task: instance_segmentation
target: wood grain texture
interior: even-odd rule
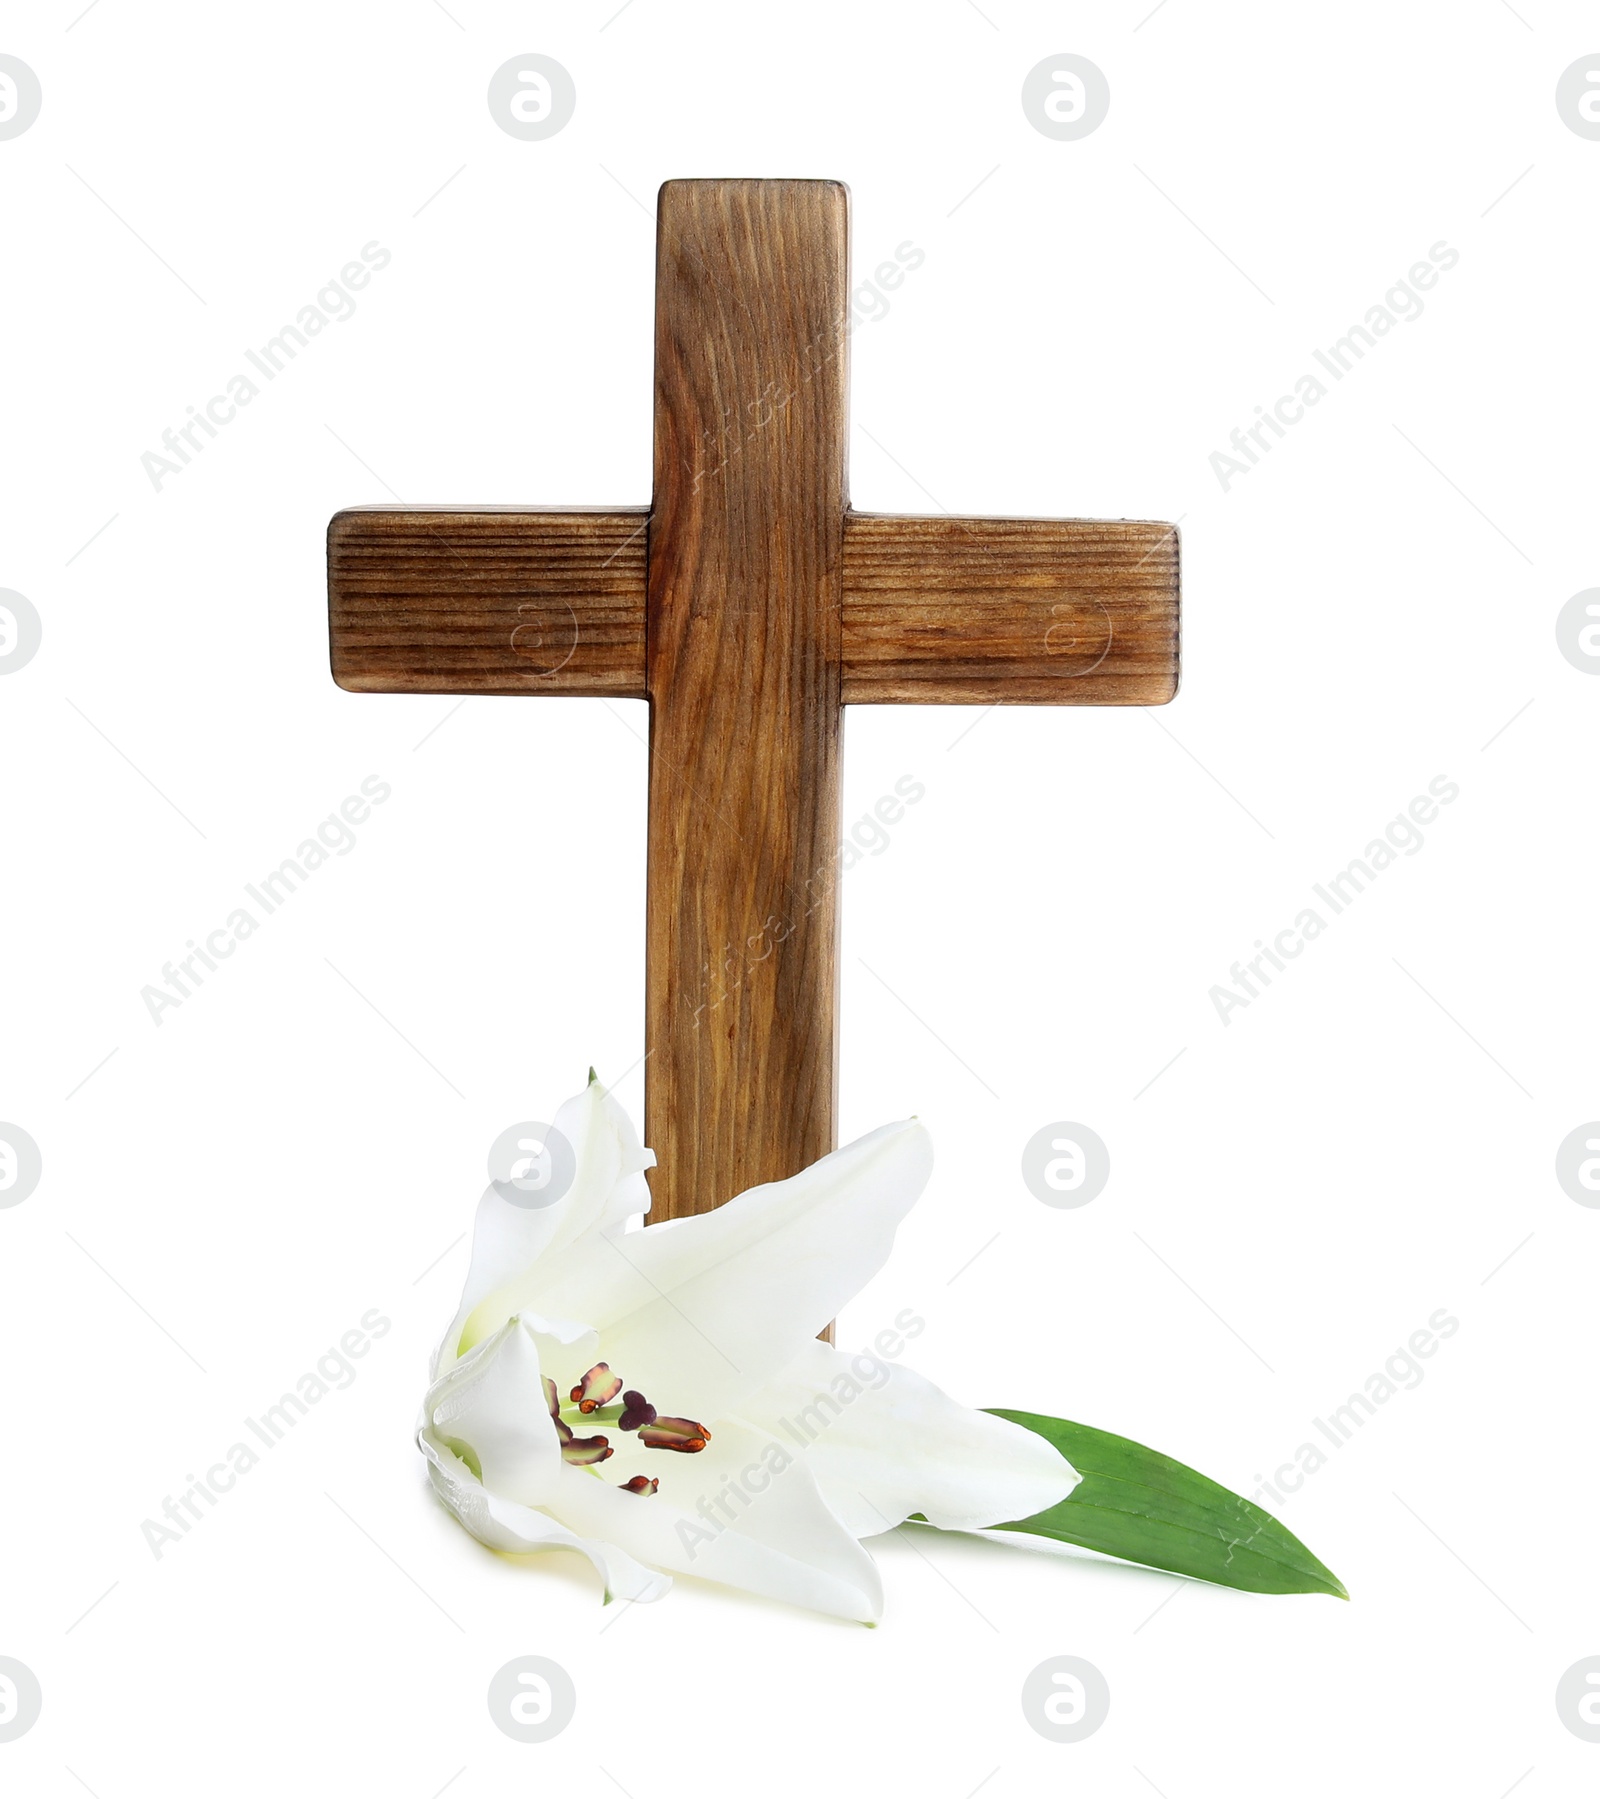
[[[1156,705],[1174,697],[1179,677],[1179,545],[1176,527],[1156,523],[851,515],[846,519],[842,629],[843,699],[849,703]]]
[[[661,189],[657,281],[655,488],[649,544],[647,681],[652,704],[648,887],[646,1138],[660,1158],[652,1177],[655,1218],[708,1211],[751,1185],[790,1176],[834,1147],[837,990],[836,852],[839,838],[840,628],[846,453],[847,190],[833,182],[686,181]]]
[[[1175,695],[1179,670],[1179,548],[1176,527],[1154,523],[923,517],[844,514],[841,673],[844,703],[1161,705]],[[349,691],[646,696],[646,512],[416,511],[384,508],[339,513],[329,530],[330,637],[334,680]]]
[[[530,693],[645,698],[645,599],[647,511],[618,509],[602,511],[432,510],[377,508],[341,512],[330,523],[328,541],[331,660],[336,684],[351,691],[470,694]]]
[[[789,1176],[834,1147],[840,731],[843,703],[1164,704],[1177,691],[1179,547],[1176,528],[1147,523],[856,515],[846,509],[848,195],[826,181],[669,182],[661,191],[658,242],[654,507],[644,510],[366,509],[338,514],[328,533],[331,659],[336,682],[349,690],[406,693],[583,695],[651,701],[645,1135],[660,1157],[652,1178],[657,1220],[708,1210],[752,1185]]]

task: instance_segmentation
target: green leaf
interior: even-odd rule
[[[1117,1435],[1058,1418],[994,1408],[993,1414],[1044,1436],[1072,1463],[1083,1479],[1064,1501],[1032,1517],[996,1527],[1061,1541],[1134,1562],[1245,1591],[1273,1594],[1320,1592],[1348,1599],[1344,1585],[1291,1533],[1267,1512],[1173,1459]]]

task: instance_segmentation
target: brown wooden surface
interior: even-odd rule
[[[921,518],[850,513],[844,519],[841,661],[845,703],[1161,705],[1176,691],[1179,647],[1178,540],[1174,526],[1135,522]],[[646,517],[642,510],[575,513],[379,510],[340,513],[330,529],[330,615],[335,680],[354,691],[523,693],[646,698]]]
[[[670,182],[661,190],[657,274],[655,485],[649,555],[648,684],[652,707],[647,928],[646,1139],[657,1152],[655,1216],[680,1216],[712,1209],[751,1185],[790,1176],[834,1147],[840,724],[839,636],[846,444],[847,191],[833,182]]]
[[[825,181],[670,182],[661,191],[658,243],[655,496],[652,510],[366,509],[338,514],[327,538],[334,679],[355,692],[590,695],[651,700],[646,1119],[657,1220],[709,1209],[750,1185],[791,1174],[834,1146],[840,720],[843,702],[1163,704],[1178,683],[1178,532],[1165,524],[852,515],[846,501],[847,193]]]
[[[333,679],[349,691],[504,694],[533,693],[643,698],[647,511],[638,508],[602,511],[426,510],[377,508],[342,512],[333,519],[327,535]]]
[[[844,535],[843,698],[848,703],[1163,704],[1174,696],[1178,678],[1178,540],[1175,526],[1147,523],[851,515]]]

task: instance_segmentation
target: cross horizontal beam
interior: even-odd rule
[[[845,703],[1157,705],[1173,698],[1179,674],[1179,548],[1177,528],[1162,523],[892,516],[849,513],[844,518],[841,678]],[[332,667],[337,684],[356,692],[526,694],[646,699],[647,510],[379,509],[342,511],[331,523],[328,546]]]

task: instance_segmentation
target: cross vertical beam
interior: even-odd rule
[[[659,1155],[652,1179],[658,1218],[710,1210],[749,1186],[790,1176],[835,1146],[838,912],[833,867],[840,835],[841,645],[847,418],[848,196],[842,184],[816,181],[671,181],[661,189],[658,238],[654,500],[649,524],[645,678],[651,706],[648,884],[646,1139]]]

